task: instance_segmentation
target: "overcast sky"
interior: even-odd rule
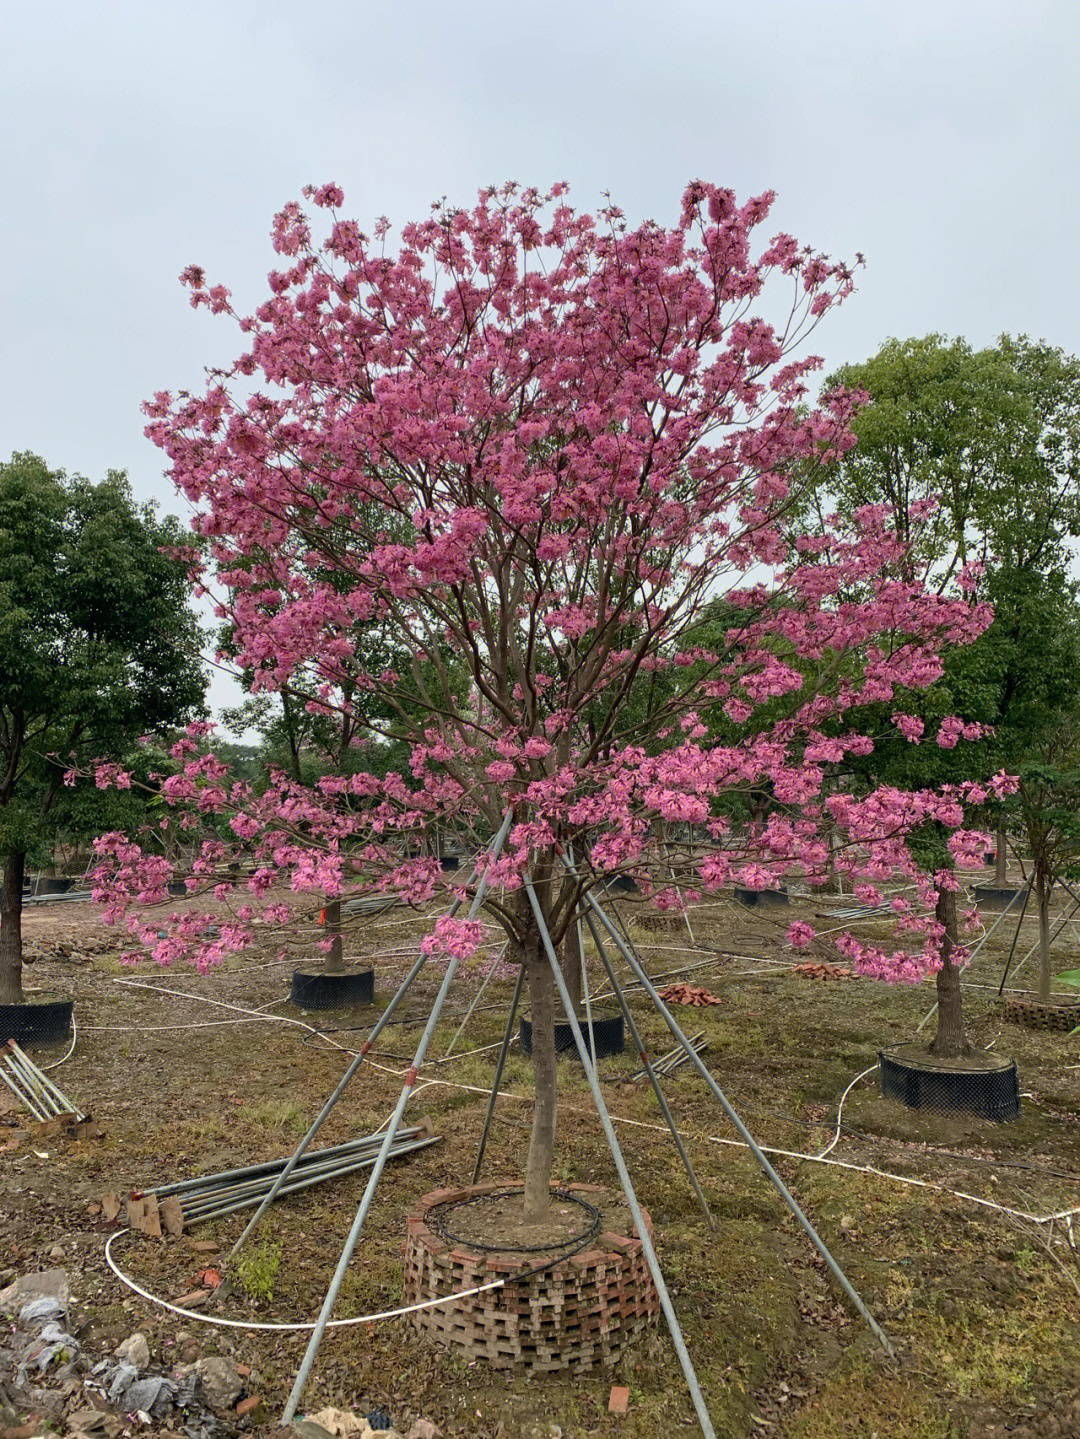
[[[838,257],[867,256],[857,294],[816,332],[814,346],[831,364],[868,357],[885,338],[938,331],[979,344],[1019,331],[1079,353],[1080,10],[1075,4],[981,0],[802,0],[528,3],[228,3],[0,3],[0,166],[0,458],[22,449],[95,479],[111,467],[128,470],[135,493],[185,513],[163,476],[160,454],[143,436],[139,404],[155,390],[198,386],[204,365],[230,361],[242,348],[230,323],[190,309],[176,276],[195,261],[246,310],[263,298],[272,213],[309,183],[337,180],[365,229],[384,212],[396,223],[422,218],[435,198],[467,203],[481,184],[511,179],[541,187],[565,179],[579,208],[595,207],[606,189],[631,219],[674,220],[684,183],[698,177],[731,186],[741,198],[772,188],[778,197],[770,225]]]

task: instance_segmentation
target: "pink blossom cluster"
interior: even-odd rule
[[[630,225],[613,205],[594,217],[571,208],[565,189],[484,189],[471,208],[440,207],[390,245],[385,223],[370,237],[339,212],[344,197],[333,184],[305,192],[323,218],[290,203],[275,220],[268,298],[248,317],[195,266],[183,272],[193,303],[237,321],[244,349],[199,395],[159,393],[146,406],[148,436],[162,449],[206,546],[196,580],[214,593],[251,689],[280,692],[339,725],[345,752],[404,742],[408,763],[383,776],[343,764],[311,786],[276,771],[259,791],[232,776],[204,731],[181,736],[159,790],[165,813],[139,847],[106,835],[99,842],[98,894],[109,918],[127,923],[162,963],[184,955],[202,965],[253,942],[259,925],[290,922],[299,896],[395,895],[416,906],[450,894],[456,881],[413,847],[438,824],[484,840],[514,810],[504,854],[486,869],[500,921],[518,944],[528,921],[521,879],[571,849],[588,874],[631,873],[659,908],[685,903],[671,886],[662,839],[672,826],[693,827],[700,889],[825,883],[831,862],[869,892],[891,875],[911,878],[913,901],[896,919],[922,946],[891,956],[840,937],[860,971],[904,980],[935,965],[934,886],[911,854],[910,835],[929,822],[946,827],[955,864],[974,863],[982,838],[965,817],[993,788],[851,794],[837,784],[849,758],[874,751],[859,713],[935,683],[946,646],[973,641],[991,621],[971,570],[947,593],[911,577],[884,505],[833,516],[815,534],[791,535],[799,478],[848,451],[858,393],[808,394],[820,360],[799,347],[822,315],[852,292],[853,271],[780,235],[760,240],[772,194],[739,203],[729,190],[696,181],[686,190],[676,223]],[[163,897],[165,830],[195,855],[189,888],[236,907],[216,938],[184,917],[139,930],[138,909]],[[479,928],[441,919],[427,942],[430,953],[472,954]],[[952,716],[936,732],[944,747],[982,732]],[[728,619],[713,648],[700,635],[721,596]],[[733,825],[729,818],[756,795],[768,799],[759,816]],[[898,711],[899,733],[918,743],[923,722]],[[553,879],[540,887],[553,918],[562,902]],[[775,292],[787,292],[778,326],[764,316]]]

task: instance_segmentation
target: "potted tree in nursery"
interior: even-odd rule
[[[451,980],[485,942],[479,907],[505,937],[507,968],[530,1003],[534,1105],[524,1172],[498,1190],[429,1197],[411,1225],[406,1284],[467,1291],[468,1322],[437,1330],[443,1341],[498,1356],[491,1326],[511,1326],[510,1363],[579,1367],[616,1358],[656,1301],[601,1315],[606,1345],[550,1329],[568,1309],[550,1286],[576,1280],[536,1274],[536,1252],[573,1243],[593,1196],[552,1206],[558,1091],[555,1040],[558,1001],[575,1005],[560,964],[577,967],[575,929],[593,891],[624,875],[660,910],[676,901],[662,825],[696,826],[691,893],[825,876],[825,831],[839,834],[855,873],[917,873],[905,836],[926,818],[956,832],[959,863],[973,847],[957,797],[880,791],[824,798],[826,775],[875,743],[855,722],[888,688],[931,684],[943,645],[971,641],[991,622],[989,609],[893,573],[898,539],[872,507],[828,522],[824,532],[786,543],[795,483],[848,448],[852,397],[836,391],[808,409],[805,382],[816,361],[792,356],[789,346],[852,288],[851,271],[779,235],[753,251],[771,196],[738,203],[727,189],[693,183],[672,226],[576,213],[555,190],[486,189],[470,210],[444,208],[404,231],[396,254],[334,214],[321,241],[297,204],[276,217],[273,298],[242,326],[249,349],[199,397],[156,395],[147,426],[209,535],[239,664],[256,690],[292,688],[310,668],[308,701],[357,722],[365,763],[302,783],[279,769],[263,787],[231,782],[197,734],[161,793],[191,820],[225,819],[235,840],[208,837],[196,865],[238,909],[227,931],[190,912],[165,939],[135,925],[147,952],[204,966],[251,945],[262,927],[293,923],[296,894],[332,902],[377,895],[442,906],[418,958],[446,969],[400,1104],[404,1106]],[[535,1336],[519,1290],[509,1307],[420,1253],[435,1208],[460,1257],[463,1217],[467,1205],[476,1268],[490,1247],[514,1252],[535,1293]],[[120,922],[165,890],[168,867],[142,843],[101,835],[98,886],[107,917]],[[899,979],[932,967],[939,953],[929,913],[914,953],[853,953],[854,962]],[[437,825],[451,826],[480,858],[475,874],[447,874],[433,855],[406,851]],[[796,288],[798,322],[779,331],[754,314],[774,285]],[[748,793],[768,793],[772,804],[733,841],[724,812]],[[365,663],[356,626],[376,622],[397,659],[380,670]],[[193,267],[184,273],[196,304],[231,314],[228,293]],[[721,593],[731,620],[708,646],[696,642]],[[642,676],[664,677],[660,702],[640,705]],[[332,185],[310,192],[317,208],[338,210],[342,193]],[[229,876],[228,859],[242,851],[248,877]],[[719,737],[704,720],[714,705],[726,715]],[[622,1235],[624,1257],[643,1236]],[[580,1303],[603,1306],[595,1287]]]
[[[1036,1028],[1073,1030],[1080,1022],[1080,998],[1051,994],[1054,979],[1053,940],[1065,925],[1066,919],[1053,924],[1052,901],[1056,884],[1068,886],[1063,897],[1067,913],[1076,909],[1076,896],[1068,882],[1080,879],[1080,708],[1049,719],[1032,755],[1021,768],[1019,788],[1010,805],[1009,822],[1026,845],[1032,868],[1030,883],[1036,911],[1037,939],[1019,963],[1025,963],[1034,949],[1038,961],[1035,994],[1010,992],[1005,997],[1005,1017]],[[1072,988],[1080,982],[1080,973],[1072,968],[1058,977]],[[1018,987],[1019,965],[1012,975],[1012,990]]]

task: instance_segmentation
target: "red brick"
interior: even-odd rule
[[[625,1386],[613,1386],[610,1392],[608,1409],[609,1413],[619,1416],[625,1416],[628,1410],[629,1398],[629,1389]]]

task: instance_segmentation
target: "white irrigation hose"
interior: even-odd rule
[[[315,1027],[303,1021],[286,1016],[261,1015],[258,1011],[234,1004],[187,992],[131,980],[113,979],[113,984],[149,990],[154,993],[167,994],[194,1002],[207,1004],[266,1020],[299,1027],[319,1037],[336,1049],[355,1057],[355,1052],[340,1044]]]
[[[115,979],[113,983],[148,988],[155,992],[183,997],[195,1002],[209,1004],[241,1012],[246,1018],[157,1026],[84,1026],[84,1032],[148,1033],[230,1026],[266,1022],[300,1025],[336,1048],[355,1057],[356,1052],[338,1043],[325,1032],[292,1017],[264,1013],[203,996],[169,989],[159,985],[141,985],[137,982]],[[501,1040],[491,1044],[433,1060],[431,1064],[441,1064],[467,1058],[500,1047]],[[278,1000],[273,1000],[261,1007],[263,1011]]]
[[[60,1059],[47,1066],[39,1066],[42,1073],[46,1073],[59,1067],[69,1059],[76,1046],[78,1030],[73,1011],[72,1016],[72,1033],[71,1042],[67,1051]]]
[[[875,1060],[873,1064],[859,1074],[852,1080],[844,1091],[837,1108],[836,1126],[834,1136],[825,1148],[813,1157],[818,1160],[825,1158],[837,1145],[841,1136],[842,1113],[844,1104],[850,1092],[858,1082],[879,1068],[879,1062]]]
[[[924,1180],[829,1157],[835,1141],[817,1156],[761,1144],[762,1152],[773,1156],[820,1164],[916,1188],[936,1191],[1012,1217],[1042,1225],[1064,1220],[1068,1224],[1080,1211],[1080,1205],[1046,1215],[1035,1215],[932,1181]],[[187,1318],[226,1328],[257,1330],[306,1331],[314,1329],[314,1322],[292,1324],[229,1320],[180,1308],[140,1287],[119,1269],[111,1255],[111,1245],[125,1230],[111,1236],[105,1246],[105,1258],[111,1270],[121,1282],[150,1302]],[[413,1306],[345,1320],[331,1321],[333,1327],[346,1327],[395,1317],[503,1286],[506,1281],[496,1281],[488,1285]],[[421,1078],[413,1093],[434,1086],[490,1097],[491,1089],[442,1079]],[[251,1015],[256,1012],[205,997],[117,979],[115,983],[155,990],[202,1003],[207,1003]],[[679,1130],[681,1138],[746,1150],[744,1141],[713,1135],[694,1135]],[[660,1133],[669,1132],[662,1126],[612,1114],[613,1123]],[[350,1052],[305,1022],[284,1017],[267,1015],[258,1017],[298,1026],[317,1034],[345,1052]],[[368,1067],[399,1079],[405,1073],[371,1060]],[[877,1066],[873,1066],[856,1077],[846,1089],[838,1107],[838,1135],[844,1101],[854,1084]],[[531,1097],[500,1090],[498,1097],[530,1102]],[[594,1111],[570,1109],[563,1112],[589,1117]]]
[[[123,1284],[149,1302],[187,1319],[223,1328],[263,1331],[312,1331],[316,1326],[315,1322],[262,1322],[231,1320],[226,1318],[201,1314],[174,1304],[146,1290],[121,1270],[112,1256],[111,1247],[116,1240],[131,1231],[125,1228],[111,1235],[106,1243],[104,1254],[107,1264],[114,1274]],[[326,1327],[350,1327],[403,1316],[504,1287],[507,1281],[502,1279],[443,1297],[385,1311],[343,1319],[329,1321]]]

